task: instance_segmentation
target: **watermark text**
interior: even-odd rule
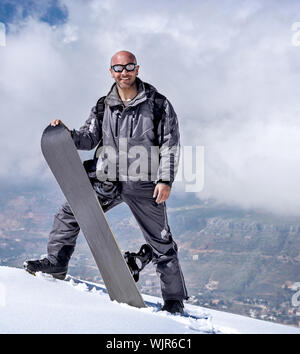
[[[148,181],[183,182],[185,186],[185,192],[201,192],[204,187],[204,146],[180,146],[167,147],[149,146],[137,145],[131,146],[126,138],[120,138],[118,144],[118,150],[111,146],[107,145],[101,146],[97,151],[96,155],[98,159],[96,173],[98,180],[103,181],[109,180],[112,181]]]
[[[4,307],[6,304],[6,289],[3,283],[0,282],[0,307]]]
[[[296,290],[295,294],[293,295],[291,300],[293,308],[294,307],[300,307],[300,282],[297,282],[293,284],[293,290]]]
[[[291,29],[293,33],[291,40],[291,44],[296,47],[300,46],[300,22],[296,22],[292,24]]]
[[[5,47],[6,45],[6,31],[5,24],[1,22],[0,23],[0,47]]]

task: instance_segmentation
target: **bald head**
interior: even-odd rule
[[[123,51],[120,51],[113,55],[111,59],[111,65],[121,64],[125,63],[133,63],[137,64],[137,62],[136,58],[134,54],[128,51]]]
[[[135,97],[137,93],[136,80],[137,75],[138,77],[139,70],[139,66],[137,63],[136,58],[134,54],[128,51],[123,51],[116,52],[111,59],[111,66],[109,69],[111,76],[115,81],[121,98],[127,99]],[[136,64],[133,68],[130,66],[127,70],[127,65],[132,63]],[[115,72],[115,66],[120,65]],[[128,92],[125,96],[124,92]]]

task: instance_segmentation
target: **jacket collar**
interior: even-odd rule
[[[150,87],[146,90],[145,83],[143,81],[138,78],[136,78],[137,89],[138,91],[137,96],[131,101],[129,106],[135,106],[143,102],[147,99],[147,94],[150,88],[150,91],[156,91],[156,89],[152,86],[148,84],[146,84],[146,85]],[[110,90],[105,99],[105,103],[112,107],[114,106],[123,105],[123,103],[120,97],[118,92],[116,83],[114,83]]]

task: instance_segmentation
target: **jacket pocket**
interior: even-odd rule
[[[131,121],[130,132],[130,138],[134,141],[138,142],[142,142],[146,140],[151,140],[149,141],[153,142],[155,138],[154,130],[154,126],[153,122],[152,117],[145,116],[139,115],[139,117],[132,117]]]

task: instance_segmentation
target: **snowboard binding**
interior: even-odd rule
[[[153,253],[152,249],[149,245],[145,244],[143,245],[142,245],[138,253],[130,252],[129,251],[125,252],[124,257],[130,270],[135,281],[136,282],[138,282],[139,278],[139,274],[147,264],[151,261],[153,257]]]

